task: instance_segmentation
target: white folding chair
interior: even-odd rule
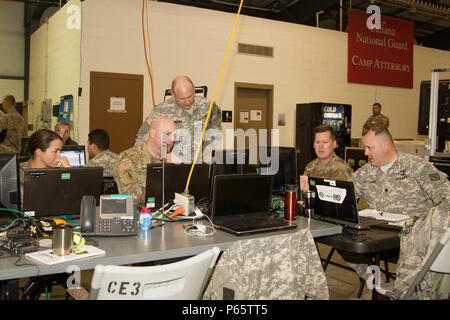
[[[181,299],[200,299],[206,284],[220,252],[217,246],[202,253],[190,258],[180,261],[164,265],[152,266],[148,267],[130,266],[97,265],[94,272],[91,284],[91,289],[89,293],[89,300],[149,300],[170,299],[174,300]]]
[[[416,277],[414,281],[403,298],[407,300],[412,298],[416,292],[418,299],[422,299],[421,291],[419,288],[420,283],[422,282],[427,272],[431,271],[439,273],[450,273],[450,228],[448,228],[444,235],[434,249],[428,260],[426,262],[421,270]],[[376,289],[377,292],[386,296],[392,297],[392,292],[394,288],[394,282],[390,283],[385,283]]]

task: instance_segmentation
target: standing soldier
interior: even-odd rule
[[[0,110],[0,131],[6,130],[6,134],[4,140],[0,144],[0,153],[20,153],[21,149],[22,140],[23,134],[25,131],[25,121],[23,117],[17,112],[15,105],[15,98],[11,95],[7,95],[3,100],[2,105],[3,111]]]
[[[186,76],[178,76],[173,80],[170,92],[172,96],[166,101],[156,106],[143,123],[138,133],[135,145],[145,142],[149,129],[149,124],[154,117],[161,116],[166,116],[172,119],[175,123],[178,129],[184,129],[179,131],[187,135],[183,137],[181,142],[176,141],[174,147],[174,153],[177,149],[177,155],[183,158],[183,162],[193,162],[199,141],[194,141],[194,133],[199,135],[195,138],[199,139],[209,109],[210,103],[206,98],[195,96],[195,87],[192,81]],[[214,102],[211,112],[207,128],[208,130],[215,129],[214,135],[221,135],[221,110]],[[178,144],[185,145],[186,141],[190,141],[190,145],[188,145],[184,148],[179,148]],[[183,150],[191,150],[189,155]],[[204,160],[209,155],[203,155]],[[196,130],[194,131],[194,125]]]
[[[376,126],[377,127],[382,127],[387,129],[389,126],[389,118],[381,113],[381,104],[376,102],[377,103],[374,103],[372,108],[373,114],[371,117],[369,117],[363,126],[363,130],[362,134],[364,137],[364,135],[370,127]]]

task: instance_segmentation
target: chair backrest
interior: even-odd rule
[[[187,300],[200,299],[201,295],[220,252],[217,246],[202,253],[187,259],[173,263],[162,265],[146,267],[112,266],[97,265],[95,269],[91,284],[91,289],[89,295],[89,300],[153,300],[168,299],[175,300],[182,299]]]
[[[448,228],[446,232],[440,241],[440,245],[442,245],[443,246],[438,255],[431,266],[430,265],[430,270],[435,272],[446,273],[450,273],[450,240],[449,242],[450,236],[450,228]]]
[[[436,246],[428,259],[425,263],[422,269],[417,275],[412,284],[409,288],[406,294],[402,299],[408,300],[412,298],[415,291],[417,291],[418,297],[422,300],[422,296],[420,290],[417,290],[418,285],[420,284],[429,270],[434,271],[432,272],[450,273],[450,249],[449,242],[450,234],[450,228],[447,229],[443,236],[439,242]]]

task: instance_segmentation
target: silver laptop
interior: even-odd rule
[[[366,217],[359,217],[357,205],[357,200],[355,196],[355,191],[353,183],[352,181],[336,180],[313,177],[309,177],[310,190],[314,190],[316,194],[315,201],[315,218],[321,220],[333,222],[355,229],[369,229],[370,226],[386,224],[389,221],[368,218]]]
[[[275,213],[271,211],[271,204],[273,176],[269,175],[247,174],[229,174],[225,175],[215,175],[213,183],[213,189],[211,215],[211,219],[215,227],[236,235],[244,235],[262,232],[285,230],[297,227],[295,223],[281,218]]]

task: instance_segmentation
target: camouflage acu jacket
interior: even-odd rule
[[[340,158],[335,154],[333,156],[327,164],[321,164],[317,158],[308,163],[306,167],[303,175],[316,177],[323,178],[327,178],[339,180],[349,180],[352,176],[354,172],[350,165]]]
[[[138,208],[145,205],[146,169],[148,163],[160,163],[161,161],[150,154],[145,144],[143,143],[126,150],[119,154],[118,158],[113,167],[113,175],[118,187],[119,193],[122,194],[129,194],[133,195],[134,202],[138,207]]]
[[[177,129],[183,129],[187,130],[178,132],[176,140],[174,144],[173,150],[182,151],[181,143],[190,142],[191,153],[190,158],[192,161],[195,154],[204,124],[206,119],[210,104],[208,100],[202,97],[196,97],[192,108],[192,112],[187,111],[177,105],[174,99],[171,97],[163,103],[158,105],[154,108],[146,119],[150,118],[154,118],[158,116],[166,116],[170,118],[175,122]],[[221,124],[222,122],[220,109],[214,102],[206,130],[215,129],[221,134]],[[149,129],[147,121],[144,121],[138,132],[135,145],[142,143],[146,140]],[[206,136],[204,136],[203,143],[203,148],[205,146]],[[176,155],[185,156],[176,151]],[[182,141],[177,141],[179,137]]]
[[[371,127],[375,126],[387,128],[389,127],[389,118],[384,115],[380,113],[380,114],[369,117],[363,126],[363,136],[367,130]]]
[[[449,210],[450,190],[450,184],[445,174],[438,170],[430,163],[416,156],[400,152],[392,167],[384,173],[381,168],[373,166],[368,163],[356,171],[352,179],[355,186],[356,196],[365,198],[370,208],[386,212],[406,214],[412,216],[419,216],[429,211],[433,206],[440,205],[444,206]]]
[[[228,249],[224,251],[217,264],[203,299],[229,299],[242,300],[277,299],[329,299],[327,282],[315,244],[309,229],[300,229],[292,233],[238,241],[234,242]]]
[[[6,136],[4,140],[0,145],[0,153],[20,153],[21,147],[22,137],[24,136],[25,128],[25,122],[23,117],[15,110],[11,110],[10,112],[6,113],[0,111],[0,131],[6,130]]]
[[[103,176],[113,176],[113,168],[115,163],[118,158],[118,155],[114,153],[109,150],[105,150],[87,162],[85,166],[88,167],[103,167]]]

